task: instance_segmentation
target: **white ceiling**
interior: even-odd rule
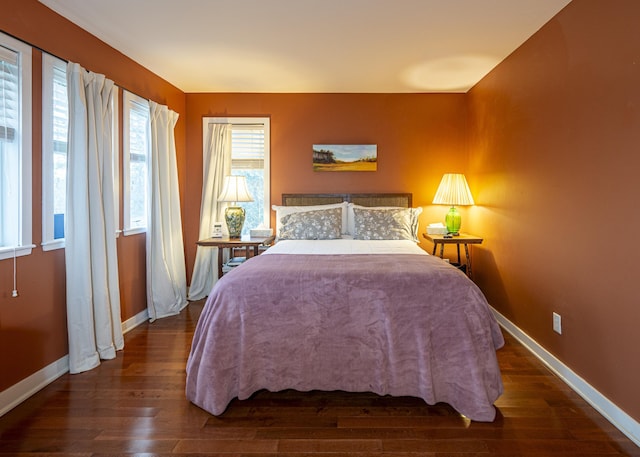
[[[44,4],[104,41],[185,92],[271,92],[370,93],[466,92],[494,67],[537,31],[571,0],[106,0],[39,0]]]

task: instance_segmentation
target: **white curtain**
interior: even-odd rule
[[[149,221],[146,235],[147,293],[147,305],[151,321],[160,318],[177,314],[187,305],[185,261],[180,206],[174,130],[179,115],[162,105],[150,101],[151,136],[150,187]]]
[[[211,237],[214,222],[223,220],[223,204],[218,202],[217,198],[221,191],[224,179],[231,171],[231,124],[209,124],[206,147],[204,152],[203,167],[203,181],[200,218],[199,240]],[[207,296],[218,278],[217,259],[217,248],[198,246],[192,277],[189,289],[189,300],[198,300]]]
[[[114,190],[112,132],[114,82],[101,75],[88,72],[78,65],[70,62],[67,67],[69,110],[67,173],[67,201],[65,221],[65,253],[68,333],[70,373],[77,373],[92,369],[100,364],[100,359],[115,359],[116,351],[124,347],[121,323],[116,243],[116,226],[114,204]]]

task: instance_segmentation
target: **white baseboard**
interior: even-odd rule
[[[5,390],[0,393],[0,417],[30,397],[69,371],[69,357],[66,355],[21,381]],[[123,333],[126,333],[144,322],[148,320],[148,312],[146,309],[121,324]]]
[[[638,446],[640,446],[640,424],[615,404],[603,395],[535,341],[496,310],[491,308],[501,326],[528,349],[564,382],[600,413],[604,417]]]
[[[146,307],[145,309],[129,319],[122,323],[122,330],[124,334],[138,326],[143,323],[149,320],[149,315],[148,310]]]
[[[68,355],[66,355],[16,384],[1,392],[0,393],[0,417],[55,380],[69,371],[69,362]]]

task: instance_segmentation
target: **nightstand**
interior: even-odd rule
[[[196,244],[200,246],[217,247],[218,249],[218,278],[221,278],[223,274],[223,249],[230,249],[232,254],[234,248],[245,248],[246,259],[259,254],[259,248],[262,246],[266,246],[272,243],[274,239],[273,235],[272,237],[260,238],[253,237],[231,238],[226,237],[222,238],[210,238],[199,240]]]
[[[460,245],[464,246],[466,261],[463,270],[466,270],[467,276],[471,277],[471,260],[469,252],[469,244],[482,244],[483,239],[472,235],[461,233],[457,236],[453,236],[450,238],[445,238],[445,235],[425,234],[424,232],[423,237],[434,244],[432,254],[435,256],[438,245],[440,245],[440,251],[439,256],[443,258],[445,244],[452,244],[456,245],[457,251],[457,265],[462,267],[460,251]]]

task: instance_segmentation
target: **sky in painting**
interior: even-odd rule
[[[347,162],[351,162],[359,159],[365,157],[377,156],[376,151],[376,145],[369,144],[367,145],[315,145],[312,147],[316,150],[328,150],[333,152],[336,159]]]

